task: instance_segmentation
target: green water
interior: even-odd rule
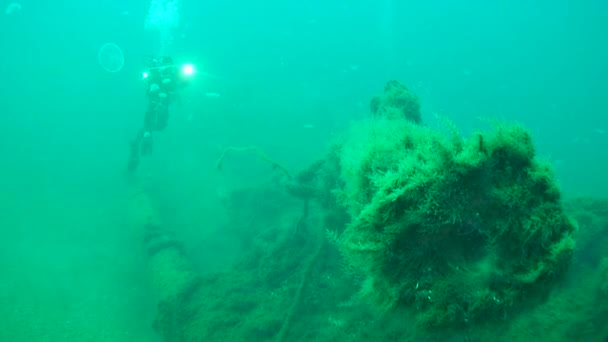
[[[369,101],[393,78],[409,86],[421,99],[423,121],[435,124],[435,113],[450,118],[465,135],[487,126],[482,117],[518,121],[531,130],[538,155],[552,162],[565,197],[606,197],[608,166],[608,82],[608,5],[603,1],[513,1],[494,4],[484,1],[315,0],[311,1],[179,1],[180,18],[166,52],[179,62],[193,62],[199,72],[171,109],[168,129],[155,135],[155,153],[143,159],[137,176],[152,185],[151,193],[165,222],[176,231],[201,273],[222,270],[238,256],[241,247],[219,231],[232,219],[224,204],[232,190],[268,183],[271,176],[268,165],[244,154],[228,160],[222,173],[214,165],[225,146],[256,145],[291,170],[301,170],[325,154],[331,142],[354,121],[369,117]],[[0,249],[0,341],[153,341],[161,339],[152,327],[157,308],[150,289],[140,233],[126,223],[126,205],[131,187],[124,174],[131,140],[141,126],[146,107],[145,84],[141,77],[147,57],[159,53],[159,35],[144,28],[150,1],[24,1],[9,11],[10,1],[0,2],[0,221],[3,245]],[[105,43],[115,43],[124,53],[124,65],[119,72],[109,73],[99,64],[98,51]]]

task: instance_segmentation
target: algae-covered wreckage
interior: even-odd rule
[[[233,192],[228,202],[231,219],[223,229],[241,238],[242,254],[230,269],[216,274],[201,274],[189,262],[186,252],[170,227],[164,227],[147,193],[141,189],[132,198],[132,224],[143,232],[152,286],[157,294],[158,312],[154,327],[165,341],[418,341],[423,340],[486,341],[528,341],[533,335],[537,340],[560,341],[571,338],[595,340],[608,335],[608,289],[608,258],[601,246],[608,244],[608,202],[594,199],[563,200],[550,165],[536,157],[532,137],[522,125],[496,124],[494,130],[463,137],[448,123],[443,131],[423,125],[418,98],[399,82],[389,81],[383,94],[371,100],[372,118],[354,124],[320,161],[293,175],[257,148],[231,148],[225,152],[254,152],[284,176],[275,182]]]

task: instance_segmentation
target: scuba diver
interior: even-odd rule
[[[134,172],[139,165],[140,157],[150,154],[153,148],[153,132],[161,131],[165,129],[167,125],[169,116],[169,106],[178,96],[178,92],[186,86],[195,69],[190,65],[186,65],[182,67],[175,65],[170,57],[160,57],[151,59],[148,71],[142,73],[147,85],[146,96],[148,100],[148,105],[145,114],[143,126],[138,132],[131,144],[129,160],[127,168],[128,172]]]

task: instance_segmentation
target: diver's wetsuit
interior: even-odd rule
[[[152,136],[152,132],[164,130],[167,126],[169,114],[169,106],[176,94],[178,87],[178,69],[169,57],[163,57],[152,61],[149,73],[147,76],[147,86],[146,95],[148,99],[148,105],[144,119],[144,124],[132,142],[128,166],[128,172],[135,171],[139,163],[140,155],[146,155],[152,152],[153,143]]]

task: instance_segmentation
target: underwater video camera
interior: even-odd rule
[[[147,69],[142,74],[143,79],[148,83],[147,95],[158,91],[159,94],[164,94],[168,95],[185,87],[191,80],[195,72],[194,65],[187,63],[182,65],[175,64],[171,57],[164,56],[149,59]]]

